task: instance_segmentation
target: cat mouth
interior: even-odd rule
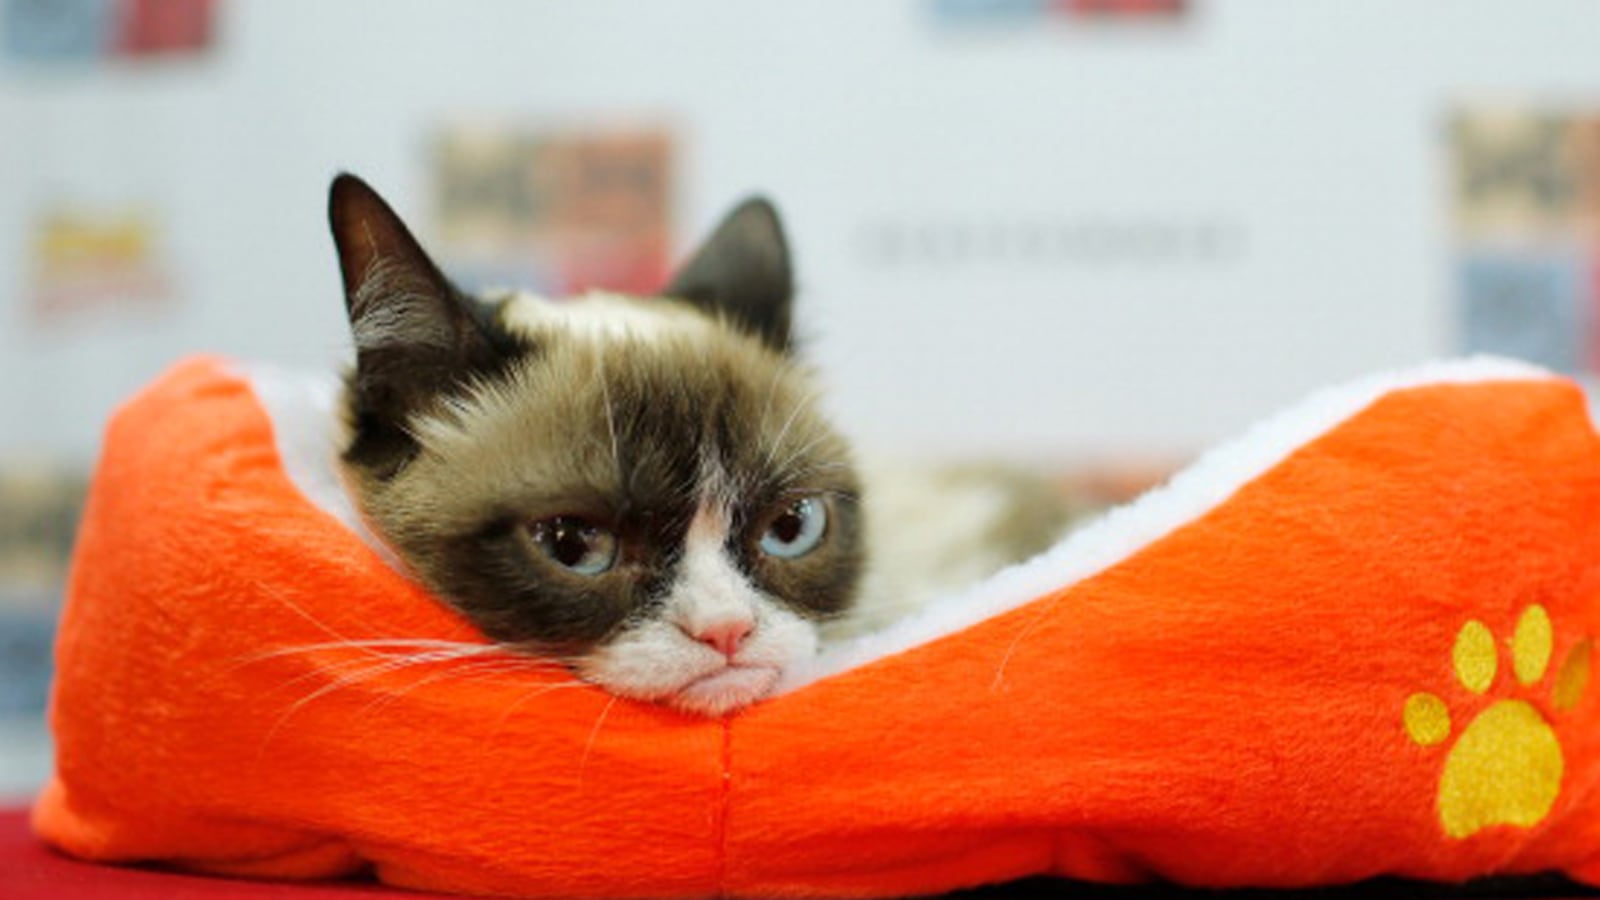
[[[677,690],[668,700],[670,704],[687,711],[709,716],[720,716],[748,705],[768,695],[777,684],[781,673],[776,666],[762,665],[731,664],[712,672],[693,679]]]

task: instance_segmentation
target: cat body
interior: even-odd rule
[[[792,281],[787,248],[776,213],[762,201],[749,201],[730,214],[659,297],[599,294],[559,302],[514,292],[472,298],[450,284],[383,200],[360,180],[345,174],[331,188],[330,213],[357,359],[343,390],[342,478],[369,528],[404,568],[501,646],[556,660],[614,693],[715,716],[770,694],[785,669],[815,653],[821,639],[841,640],[912,613],[926,601],[1049,546],[1065,521],[1045,484],[1010,474],[895,464],[874,477],[881,508],[868,515],[851,447],[820,413],[813,377],[791,352]],[[869,545],[877,559],[860,598]]]

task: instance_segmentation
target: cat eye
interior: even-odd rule
[[[617,557],[618,542],[614,532],[577,517],[561,516],[534,523],[528,532],[533,542],[550,560],[579,575],[590,576],[600,575],[611,569]]]
[[[759,541],[760,550],[770,556],[786,560],[799,558],[809,553],[819,545],[827,530],[827,506],[817,498],[803,498],[785,508],[772,519]]]

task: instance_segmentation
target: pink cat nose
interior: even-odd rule
[[[753,623],[745,620],[733,620],[718,623],[694,630],[690,634],[694,639],[711,647],[731,659],[737,652],[743,642],[753,630]]]

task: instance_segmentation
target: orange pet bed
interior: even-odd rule
[[[1392,876],[1445,881],[1549,870],[1600,883],[1600,711],[1589,675],[1600,622],[1600,447],[1576,386],[1515,363],[1472,359],[1351,385],[1317,396],[1215,451],[1166,486],[1090,525],[1045,555],[817,659],[772,698],[722,721],[614,698],[553,668],[490,653],[462,654],[473,629],[395,572],[362,532],[331,476],[327,384],[200,359],[177,367],[120,411],[111,424],[84,522],[60,639],[53,721],[59,749],[56,774],[33,811],[37,832],[70,855],[107,862],[148,861],[237,876],[314,879],[372,870],[383,882],[435,890],[537,897],[865,897],[935,892],[1038,874],[1112,882],[1163,880],[1202,886],[1307,886]]]

